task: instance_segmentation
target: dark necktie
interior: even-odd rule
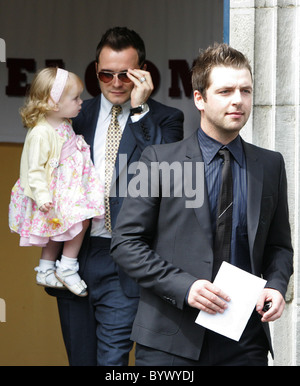
[[[233,196],[232,175],[230,161],[230,154],[229,150],[224,148],[219,151],[220,156],[224,159],[222,171],[222,179],[218,202],[216,225],[216,230],[214,246],[214,261],[213,278],[215,277],[223,261],[230,261],[231,242],[232,222]]]

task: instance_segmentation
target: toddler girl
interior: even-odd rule
[[[29,130],[26,137],[21,158],[20,177],[12,189],[11,200],[9,206],[9,226],[12,231],[20,234],[20,246],[38,246],[43,247],[39,266],[35,268],[37,272],[36,280],[39,285],[58,288],[67,288],[78,296],[87,296],[87,286],[78,273],[79,267],[77,257],[85,232],[89,224],[89,219],[93,217],[104,217],[104,191],[91,160],[89,147],[81,136],[75,135],[69,119],[77,116],[81,108],[82,101],[79,97],[83,90],[83,85],[80,79],[75,74],[59,68],[46,68],[37,73],[32,83],[27,101],[21,110],[21,114],[24,124]],[[56,260],[62,251],[61,260]]]

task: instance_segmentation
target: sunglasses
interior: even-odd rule
[[[117,75],[118,79],[123,82],[126,83],[130,83],[131,81],[127,76],[127,71],[119,72],[110,72],[100,71],[97,75],[98,79],[103,82],[106,83],[108,83],[112,81],[115,75]]]

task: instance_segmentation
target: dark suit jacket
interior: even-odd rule
[[[206,187],[204,193],[204,204],[199,208],[186,208],[186,197],[148,197],[126,198],[113,233],[111,252],[114,260],[142,286],[138,311],[132,331],[132,339],[143,345],[193,359],[199,359],[204,333],[204,328],[194,323],[199,311],[186,305],[185,298],[188,290],[193,282],[198,279],[205,279],[211,281],[213,262],[213,240]],[[259,148],[243,141],[247,165],[247,184],[248,188],[247,209],[248,233],[252,273],[258,276],[262,275],[267,281],[267,286],[279,290],[284,296],[292,269],[292,248],[288,216],[286,175],[282,156],[278,153]],[[202,157],[196,132],[190,138],[173,144],[158,146],[152,146],[143,153],[141,161],[149,167],[164,161],[171,163],[178,161],[182,164],[186,162],[202,162]],[[156,188],[161,192],[164,181],[159,177]],[[268,325],[264,324],[265,330],[270,341]],[[194,166],[192,178],[196,179]]]
[[[119,189],[120,183],[119,178],[121,173],[131,164],[138,161],[142,152],[148,145],[166,143],[178,141],[183,138],[183,113],[179,110],[159,103],[150,98],[147,102],[149,106],[150,110],[142,119],[135,123],[132,123],[129,117],[123,133],[116,162],[116,197],[111,197],[110,200],[112,226],[114,226],[115,222],[123,201],[123,197],[119,195]],[[91,156],[93,161],[93,149],[94,139],[100,108],[100,101],[101,95],[89,100],[83,103],[81,112],[73,121],[73,127],[76,134],[82,134],[87,142],[91,147]],[[119,162],[119,158],[120,154],[126,155],[127,163]],[[132,174],[127,175],[127,182],[131,179]],[[118,168],[121,163],[121,170]]]
[[[116,162],[115,189],[116,194],[110,200],[111,216],[112,226],[114,226],[122,204],[125,193],[122,188],[132,178],[133,174],[128,174],[128,167],[134,162],[138,161],[142,152],[148,145],[172,142],[181,140],[183,137],[183,113],[179,110],[162,104],[150,98],[147,102],[150,110],[145,116],[136,123],[132,123],[129,117],[123,133]],[[79,115],[73,121],[73,127],[75,132],[84,136],[85,140],[90,145],[92,160],[94,139],[100,108],[100,103],[101,95],[91,99],[83,102],[82,109]],[[119,274],[121,285],[127,296],[139,296],[139,289],[135,282],[130,278],[120,269]],[[80,274],[84,277],[84,268],[87,255],[90,231],[87,231],[79,257],[80,269]],[[126,163],[122,161],[119,168],[119,158],[121,153],[125,157]]]

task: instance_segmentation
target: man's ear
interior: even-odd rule
[[[203,97],[201,93],[199,93],[201,92],[197,90],[195,91],[194,92],[194,101],[195,105],[200,112],[204,110],[204,102],[205,102]]]

